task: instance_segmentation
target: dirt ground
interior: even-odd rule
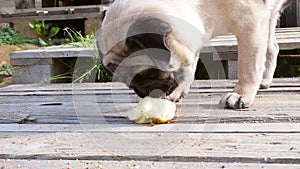
[[[10,63],[10,54],[11,52],[25,50],[38,48],[38,46],[29,44],[25,44],[21,45],[0,45],[0,66],[5,63],[11,64]],[[0,78],[0,87],[3,87],[8,85],[11,84],[12,80],[12,78],[10,77],[5,77],[4,79]]]

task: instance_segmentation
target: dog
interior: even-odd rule
[[[275,35],[275,27],[282,11],[290,4],[292,0],[190,0],[186,1],[178,0],[116,0],[108,9],[102,23],[102,28],[97,39],[98,48],[101,54],[101,60],[106,70],[117,81],[124,82],[140,96],[164,97],[172,101],[178,101],[187,94],[193,81],[201,48],[205,42],[216,36],[232,33],[237,37],[238,47],[238,81],[233,91],[227,94],[219,101],[225,108],[236,109],[247,108],[252,105],[259,88],[269,88],[272,81],[279,49]]]

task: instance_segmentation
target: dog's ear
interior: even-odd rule
[[[138,19],[129,27],[127,36],[129,41],[135,42],[133,46],[139,45],[142,49],[151,48],[158,48],[168,50],[176,58],[185,65],[191,65],[194,61],[196,51],[192,49],[193,44],[192,46],[189,42],[185,42],[184,38],[177,37],[184,34],[185,36],[186,32],[181,32],[182,26],[175,26],[176,30],[179,33],[174,33],[169,23],[161,19],[154,17],[142,17]],[[173,56],[169,56],[167,59],[165,56],[161,57],[152,55],[148,55],[153,61],[165,65],[170,65],[170,60]],[[188,30],[184,26],[184,31]],[[188,40],[192,38],[193,37],[189,37]]]
[[[157,68],[161,70],[168,70],[170,63],[170,53],[164,42],[166,36],[170,34],[172,31],[171,27],[167,23],[162,20],[158,18],[152,17],[142,17],[137,19],[134,23],[131,24],[127,32],[126,45],[131,51],[130,53],[139,51],[142,53],[138,53],[142,56],[145,53],[144,57],[146,56],[150,58],[154,62],[147,66],[152,66]]]
[[[193,50],[193,46],[189,39],[193,39],[193,37],[188,36],[187,40],[186,40],[180,36],[186,37],[186,29],[182,29],[182,26],[175,26],[177,34],[173,31],[169,23],[161,19],[154,17],[141,17],[131,24],[128,30],[127,35],[126,44],[129,49],[145,50],[150,49],[147,54],[150,58],[156,65],[159,69],[164,70],[170,69],[169,65],[179,64],[178,61],[182,63],[186,66],[190,65],[194,62],[196,54],[196,50]],[[168,55],[166,52],[159,52],[159,50],[152,50],[154,49],[161,49],[167,51]]]
[[[186,66],[188,66],[194,63],[195,57],[197,53],[196,51],[192,49],[190,45],[186,44],[183,40],[178,38],[176,35],[172,34],[170,34],[164,38],[165,45],[169,50],[170,51],[172,56],[170,57],[174,57],[178,59]]]

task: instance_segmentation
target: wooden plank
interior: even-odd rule
[[[284,29],[281,28],[277,29],[276,34],[277,40],[281,50],[290,50],[299,49],[300,47],[300,33],[299,28],[294,28]],[[205,53],[209,53],[214,52],[212,53],[219,52],[232,52],[237,51],[237,46],[236,37],[232,35],[229,35],[225,36],[219,36],[211,40],[210,43],[202,48],[201,52]]]
[[[287,32],[300,31],[300,27],[285,27],[281,28],[276,28],[276,32]]]
[[[121,90],[118,92],[122,93],[129,89],[124,83],[116,82],[108,82],[106,83],[67,83],[59,84],[61,83],[55,84],[16,84],[0,88],[1,93],[6,92],[31,92],[38,91],[42,92],[43,91],[47,92],[54,91],[60,92],[67,91],[81,91],[98,90],[106,92],[106,91],[117,90],[115,91]],[[196,89],[219,88],[233,88],[237,81],[238,80],[218,79],[213,79],[209,80],[194,80],[192,85],[192,89]],[[300,87],[300,80],[299,76],[294,78],[274,78],[273,80],[272,87]]]
[[[0,98],[2,104],[7,104],[14,103],[13,101],[20,101],[23,103],[30,103],[29,101],[37,103],[48,102],[75,102],[79,100],[83,101],[83,103],[87,102],[96,103],[121,103],[125,101],[129,102],[127,101],[136,102],[141,99],[135,94],[130,92],[121,94],[116,91],[110,92],[112,91],[103,92],[98,90],[99,92],[81,92],[76,93],[68,92],[34,92],[14,93],[10,92],[6,93],[3,92]],[[197,89],[193,90],[187,95],[186,99],[182,99],[182,102],[191,101],[199,99],[203,100],[207,99],[212,99],[220,97],[226,93],[232,91],[232,88],[226,89]],[[290,98],[295,98],[299,97],[299,87],[295,88],[294,87],[282,88],[274,88],[272,89],[264,89],[259,91],[258,97],[262,98],[266,98],[275,99],[280,96],[287,99]],[[8,97],[12,99],[12,101],[4,99]],[[58,99],[61,101],[54,101]],[[87,100],[82,100],[81,98],[85,99]]]
[[[252,169],[265,168],[280,169],[284,168],[295,169],[299,169],[300,165],[298,164],[270,164],[248,163],[244,163],[234,162],[232,163],[228,162],[224,163],[218,162],[181,162],[163,161],[158,159],[155,161],[149,161],[141,159],[131,160],[99,160],[101,161],[93,160],[34,160],[3,160],[2,167],[0,163],[0,167],[9,168],[40,168],[42,165],[44,169],[53,169],[53,167],[58,168],[82,168],[109,169],[132,168],[189,168],[222,168],[239,169],[243,168],[244,169]]]
[[[69,20],[82,19],[93,18],[97,18],[103,14],[95,13],[84,13],[82,14],[73,14],[49,15],[30,16],[24,17],[3,17],[0,21],[3,23],[18,23],[18,21],[24,21],[28,22],[32,21],[33,18],[39,20],[51,21],[64,20]]]
[[[31,8],[27,9],[23,9],[15,10],[12,14],[11,12],[9,16],[14,17],[31,16],[35,16],[38,14],[37,11],[47,11],[49,15],[54,14],[67,14],[67,9],[74,9],[74,12],[72,13],[98,13],[103,11],[107,9],[107,5],[86,5],[82,6],[78,6],[60,7],[51,7],[39,9],[35,9]]]
[[[129,98],[125,95],[109,96],[103,97],[103,95],[93,96],[85,96],[81,95],[75,96],[66,96],[50,96],[46,97],[36,96],[27,96],[23,97],[19,96],[9,97],[10,99],[6,97],[1,98],[0,111],[3,119],[2,123],[10,123],[10,120],[5,120],[24,114],[36,119],[35,122],[39,124],[46,123],[79,123],[92,124],[115,123],[126,124],[131,123],[127,118],[127,110],[130,110],[140,100],[136,95]],[[207,93],[203,94],[191,93],[188,97],[178,104],[178,117],[174,123],[197,123],[202,124],[211,121],[221,123],[268,123],[281,122],[286,123],[291,122],[296,123],[300,122],[299,111],[300,113],[299,102],[300,94],[292,93],[275,93],[265,94],[263,91],[262,94],[259,93],[252,108],[241,111],[224,110],[218,103],[223,94],[213,94]]]
[[[1,0],[0,1],[1,6],[0,9],[0,13],[10,13],[14,11],[16,7],[15,2],[16,1]],[[1,18],[0,20],[1,22]]]
[[[14,23],[19,21],[22,20],[22,21],[26,20],[31,21],[33,18],[39,20],[65,20],[80,19],[93,18],[97,18],[102,15],[102,12],[107,9],[107,5],[94,5],[90,6],[78,6],[66,7],[62,7],[35,9],[28,9],[16,10],[13,12],[1,14],[2,18],[0,21],[6,23],[6,22],[10,22]]]
[[[196,160],[207,162],[217,161],[215,162],[270,163],[293,164],[300,164],[299,148],[300,140],[300,133],[224,133],[161,133],[120,133],[116,132],[112,133],[87,132],[83,133],[72,132],[60,133],[30,133],[2,133],[0,140],[3,146],[0,147],[0,159],[7,159],[5,158],[15,159],[64,160],[85,160],[89,159],[98,160],[104,160],[115,159],[119,160],[138,159],[153,160],[159,158],[163,160],[192,162]]]
[[[42,8],[42,0],[35,0],[35,8]]]
[[[73,90],[75,91],[35,91],[15,92],[11,92],[9,91],[0,93],[0,96],[34,96],[32,95],[39,96],[44,96],[63,95],[96,95],[100,94],[107,95],[111,95],[115,96],[120,95],[120,91],[124,95],[135,95],[133,91],[134,90],[123,89],[125,90],[118,90],[111,88],[113,89],[103,90],[95,90],[79,91]],[[191,93],[193,92],[202,93],[223,93],[227,92],[232,91],[232,87],[228,87],[224,86],[226,87],[215,88],[199,89],[191,90],[190,94]],[[282,87],[282,88],[274,86],[268,89],[262,89],[259,91],[270,92],[287,92],[291,91],[298,92],[300,91],[300,87],[291,87],[293,86],[286,87]],[[47,83],[47,79],[43,78],[45,79],[40,79],[39,81],[35,81],[35,83],[40,83],[44,81],[44,83]]]
[[[238,73],[237,71],[238,69],[238,64],[237,60],[228,60],[227,67],[227,78],[230,79],[238,79],[238,75],[237,77]]]
[[[44,58],[42,59],[55,58],[64,58],[83,57],[94,57],[95,55],[96,50],[92,47],[88,48],[72,48],[60,46],[54,46],[56,47],[44,48],[37,49],[31,50],[27,50],[15,52],[12,52],[10,55],[12,60],[17,59],[39,59]]]
[[[266,133],[300,133],[300,123],[259,123],[261,124],[253,123],[215,123],[200,124],[196,123],[184,124],[163,124],[151,126],[146,124],[147,125],[138,125],[133,123],[129,124],[123,124],[115,123],[113,124],[33,124],[0,124],[1,129],[0,133],[46,133],[55,133],[62,132],[60,133],[73,132],[83,133],[87,132],[110,133],[171,133],[225,133]]]
[[[147,125],[138,125],[128,121],[126,111],[136,105],[138,98],[133,92],[121,83],[88,84],[14,85],[0,89],[0,123],[10,120],[9,124],[0,124],[0,165],[9,168],[19,167],[30,168],[40,166],[53,168],[53,166],[74,168],[84,166],[115,166],[119,168],[123,166],[137,167],[196,168],[202,167],[209,168],[247,168],[268,167],[279,168],[284,167],[299,168],[300,160],[300,109],[299,105],[300,99],[300,79],[296,78],[289,79],[274,79],[274,89],[262,90],[258,93],[254,106],[244,110],[226,110],[218,105],[218,101],[223,94],[234,86],[237,80],[221,80],[195,81],[188,97],[178,104],[178,117],[173,123],[153,126]],[[17,124],[19,120],[27,118],[34,119],[33,123]]]
[[[30,83],[28,84],[35,83],[47,83],[51,82],[49,80],[52,75],[52,65],[35,65],[33,66],[25,66],[15,67],[13,71],[13,83]]]
[[[51,59],[11,59],[11,65],[18,66],[23,66],[38,65],[51,65],[53,64],[53,60]]]
[[[18,92],[49,91],[56,91],[58,92],[62,91],[83,90],[81,91],[90,90],[100,90],[104,91],[111,90],[121,90],[118,92],[125,92],[122,90],[128,90],[128,87],[123,83],[116,82],[110,83],[112,82],[109,82],[105,83],[75,83],[59,84],[61,83],[55,84],[17,84],[11,85],[1,88],[0,89],[0,94],[4,92]],[[233,88],[233,87],[237,82],[237,80],[219,79],[213,79],[209,80],[195,80],[192,85],[192,89],[211,88]],[[273,80],[272,87],[299,87],[300,85],[300,78],[294,77],[296,78],[274,78]]]
[[[235,41],[229,42],[216,43],[212,42],[212,43],[205,46],[201,49],[201,53],[208,53],[225,52],[233,52],[237,51],[237,42]],[[282,39],[278,40],[278,44],[280,48],[280,50],[292,50],[299,49],[300,47],[300,38],[296,39],[296,38],[294,39]]]

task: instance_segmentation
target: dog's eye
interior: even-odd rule
[[[148,69],[146,70],[145,70],[139,73],[141,75],[144,77],[147,77],[149,79],[157,79],[159,75],[159,70],[157,69]]]
[[[125,43],[128,48],[131,49],[139,47],[142,48],[142,47],[135,37],[129,37],[127,38]]]

